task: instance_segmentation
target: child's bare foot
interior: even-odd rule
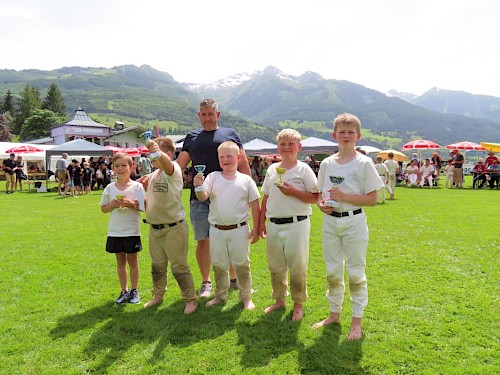
[[[244,309],[247,310],[251,310],[255,309],[255,305],[251,299],[250,298],[248,299],[244,299],[243,301]]]
[[[273,311],[283,307],[285,306],[285,301],[283,300],[279,300],[274,304],[266,308],[264,311],[267,314]]]
[[[336,324],[340,323],[340,318],[338,313],[335,313],[331,312],[329,316],[325,319],[312,325],[312,328],[315,329],[332,324]]]
[[[352,341],[361,339],[362,337],[362,331],[361,318],[355,318],[353,317],[352,319],[350,332],[348,336],[348,340]]]
[[[292,316],[292,321],[298,321],[302,319],[303,315],[303,306],[304,305],[295,303],[294,306]]]
[[[223,302],[225,301],[219,296],[217,296],[211,300],[207,302],[205,306],[208,307],[214,306]]]
[[[154,295],[154,296],[151,300],[144,304],[144,308],[148,308],[159,304],[163,301],[163,295]]]
[[[196,301],[191,301],[185,304],[184,314],[188,315],[194,313],[198,306],[198,302]]]

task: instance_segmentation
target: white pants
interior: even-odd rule
[[[344,258],[349,278],[349,287],[353,313],[353,317],[361,318],[368,303],[368,297],[367,282],[365,273],[366,259],[366,254],[368,242],[368,230],[366,217],[364,212],[357,215],[339,218],[328,215],[323,216],[322,230],[323,238],[323,255],[326,267],[328,287],[327,298],[330,304],[330,311],[334,313],[340,313],[343,303],[345,290],[344,279]]]
[[[396,174],[390,172],[388,176],[389,180],[388,185],[386,185],[388,190],[391,195],[394,194],[396,183]]]
[[[273,291],[272,298],[277,301],[285,300],[287,293],[287,280],[288,268],[290,271],[290,286],[291,296],[294,303],[301,304],[307,299],[307,272],[309,256],[310,218],[301,221],[288,224],[275,224],[268,221],[267,228],[266,251],[271,278],[271,282]]]
[[[423,176],[420,183],[420,185],[422,188],[425,182],[425,180],[427,180],[429,184],[429,187],[432,188],[433,184],[433,179],[432,175],[430,175],[424,178]]]
[[[229,286],[229,273],[228,275],[229,263],[231,262],[236,272],[238,279],[238,287],[241,299],[247,299],[251,297],[252,283],[252,278],[250,270],[249,228],[248,224],[232,230],[220,230],[212,226],[210,228],[210,256],[213,267],[215,279],[216,295],[223,299],[227,299]]]
[[[415,173],[411,174],[408,175],[408,180],[410,184],[415,185],[417,183],[418,175]]]

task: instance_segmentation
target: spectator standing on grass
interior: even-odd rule
[[[460,154],[458,150],[453,150],[453,156],[452,158],[454,166],[454,182],[456,187],[461,188],[462,188],[463,184],[463,169],[464,157]]]
[[[182,195],[183,183],[182,170],[178,164],[172,161],[175,151],[175,144],[170,138],[157,138],[148,145],[149,151],[153,153],[160,152],[160,157],[152,161],[155,171],[150,175],[147,190],[146,215],[147,221],[150,226],[149,237],[149,250],[152,262],[151,271],[153,282],[153,298],[144,305],[145,308],[154,306],[162,302],[167,289],[167,280],[168,264],[170,263],[171,271],[179,286],[182,297],[185,303],[184,314],[192,314],[198,306],[198,300],[195,289],[193,277],[188,262],[188,225],[185,219],[186,214],[182,205]]]
[[[350,293],[352,305],[352,318],[350,331],[348,336],[348,340],[357,340],[362,338],[362,317],[368,302],[368,292],[365,272],[368,241],[368,231],[367,220],[362,206],[374,206],[377,202],[377,190],[382,189],[384,185],[375,168],[371,159],[356,152],[355,147],[356,142],[361,136],[361,123],[357,117],[346,112],[335,117],[333,139],[338,143],[339,151],[335,154],[327,158],[321,163],[318,178],[318,187],[321,193],[318,203],[319,209],[324,213],[322,230],[323,240],[323,255],[326,266],[328,286],[327,298],[330,306],[330,315],[325,319],[314,324],[313,328],[339,323],[345,290],[344,279],[344,261],[348,272]],[[331,179],[336,179],[341,182],[339,188],[333,189]],[[326,204],[330,199],[336,202],[335,207]]]
[[[394,160],[394,153],[392,151],[387,154],[389,159],[384,162],[388,170],[388,186],[390,186],[390,190],[388,189],[390,193],[390,200],[394,200],[395,189],[396,183],[396,174],[401,170],[400,166],[398,162]]]
[[[67,169],[69,164],[67,160],[68,156],[68,154],[67,153],[63,153],[61,158],[57,160],[56,165],[56,176],[58,183],[58,194],[60,195],[64,193],[67,189]]]
[[[134,304],[140,303],[140,298],[138,290],[139,270],[137,253],[142,250],[142,246],[140,234],[140,226],[139,199],[144,198],[144,190],[141,184],[130,179],[130,174],[133,167],[132,158],[124,153],[117,153],[114,157],[112,163],[117,176],[117,181],[108,185],[103,192],[100,203],[102,213],[110,213],[106,251],[116,255],[117,271],[121,289],[120,295],[115,302],[119,304],[128,302]],[[130,270],[131,289],[129,290],[128,285],[127,262]]]
[[[444,170],[445,176],[445,187],[448,188],[453,188],[454,183],[453,179],[454,175],[454,167],[453,162],[452,160],[448,160]]]
[[[14,193],[16,182],[16,175],[17,165],[15,159],[15,154],[11,153],[8,159],[3,160],[3,169],[5,173],[6,183],[6,194],[10,194]],[[10,185],[10,189],[9,191],[9,187]]]
[[[22,191],[22,183],[24,174],[23,169],[24,171],[24,163],[21,155],[18,155],[16,159],[16,165],[17,169],[15,170],[16,176],[16,183],[15,185],[16,189],[14,190],[18,191],[17,187],[19,184],[19,191],[23,192]]]
[[[221,170],[218,160],[217,148],[222,142],[231,140],[239,146],[241,158],[238,165],[239,171],[252,177],[249,166],[241,140],[236,131],[230,128],[219,127],[218,123],[220,116],[217,102],[212,99],[204,99],[200,104],[198,115],[202,128],[189,132],[184,140],[182,150],[176,160],[183,170],[191,160],[192,165],[205,165],[204,177],[212,172]],[[190,218],[192,223],[195,240],[197,241],[196,250],[196,256],[202,279],[202,284],[198,294],[202,297],[210,296],[212,285],[210,278],[210,256],[209,233],[210,225],[208,220],[209,210],[209,201],[201,202],[197,199],[192,185],[190,199]],[[232,287],[236,288],[236,275],[234,269],[230,269]]]
[[[435,172],[434,180],[436,180],[436,184],[437,186],[440,178],[440,175],[443,164],[443,160],[439,153],[435,152],[432,155],[431,162],[434,166],[436,171]]]
[[[91,168],[90,167],[90,163],[88,162],[84,162],[84,164],[82,172],[82,181],[83,189],[85,194],[92,194],[91,185],[92,187],[93,181],[92,183],[93,177],[93,172]]]
[[[285,306],[287,294],[288,272],[290,273],[289,281],[291,296],[294,303],[292,320],[297,321],[303,318],[303,304],[307,299],[307,273],[309,256],[310,218],[312,212],[311,203],[316,203],[318,198],[317,179],[312,169],[306,163],[296,160],[301,147],[301,136],[299,132],[293,129],[284,129],[278,133],[276,139],[281,161],[270,166],[268,170],[261,190],[263,194],[259,231],[262,238],[266,238],[266,252],[271,279],[272,289],[272,297],[276,302],[264,310],[266,314],[272,312]],[[277,171],[285,173],[280,176]],[[266,228],[266,218],[269,222]]]
[[[379,189],[377,193],[378,197],[378,201],[381,197],[381,203],[385,204],[386,200],[385,189],[386,187],[391,195],[392,196],[393,194],[388,183],[389,181],[389,171],[386,165],[382,162],[383,160],[382,156],[377,156],[375,162],[375,168],[384,183],[385,187],[385,188]]]
[[[250,243],[256,243],[259,239],[259,220],[260,210],[259,201],[260,195],[255,181],[248,176],[237,171],[240,156],[238,145],[231,141],[225,141],[218,148],[219,161],[222,171],[215,171],[209,174],[206,179],[201,175],[194,176],[194,187],[203,185],[204,191],[195,190],[197,198],[201,201],[210,200],[210,206],[209,221],[211,225],[210,232],[210,252],[215,278],[216,289],[215,298],[206,303],[207,308],[224,302],[228,296],[229,284],[228,269],[231,261],[237,274],[239,292],[245,310],[251,310],[255,308],[251,298],[252,290],[252,278],[250,268]],[[253,230],[249,229],[250,208],[252,212]]]

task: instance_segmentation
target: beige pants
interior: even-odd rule
[[[167,281],[168,263],[170,262],[171,271],[177,282],[180,288],[182,297],[186,302],[197,301],[193,278],[188,262],[188,225],[185,219],[183,222],[173,227],[169,227],[159,230],[154,229],[150,226],[149,243],[149,248],[152,261],[152,270],[153,286],[152,293],[156,295],[163,295],[167,289]]]
[[[308,219],[288,224],[275,224],[268,221],[267,229],[266,251],[271,278],[272,290],[273,288],[272,298],[278,301],[285,300],[287,293],[287,279],[288,269],[290,272],[290,288],[292,300],[298,304],[302,304],[307,298],[307,274],[309,254],[310,219]]]
[[[250,269],[249,228],[248,224],[232,230],[220,230],[212,226],[210,228],[210,256],[213,267],[215,279],[216,295],[223,299],[227,299],[229,286],[229,276],[228,272],[230,261],[236,272],[238,279],[238,288],[240,292],[240,298],[244,300],[251,298],[252,288],[252,278]]]

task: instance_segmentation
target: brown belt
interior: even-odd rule
[[[246,225],[246,222],[243,222],[239,224],[225,225],[221,225],[215,224],[214,227],[220,230],[232,230],[240,227]]]

